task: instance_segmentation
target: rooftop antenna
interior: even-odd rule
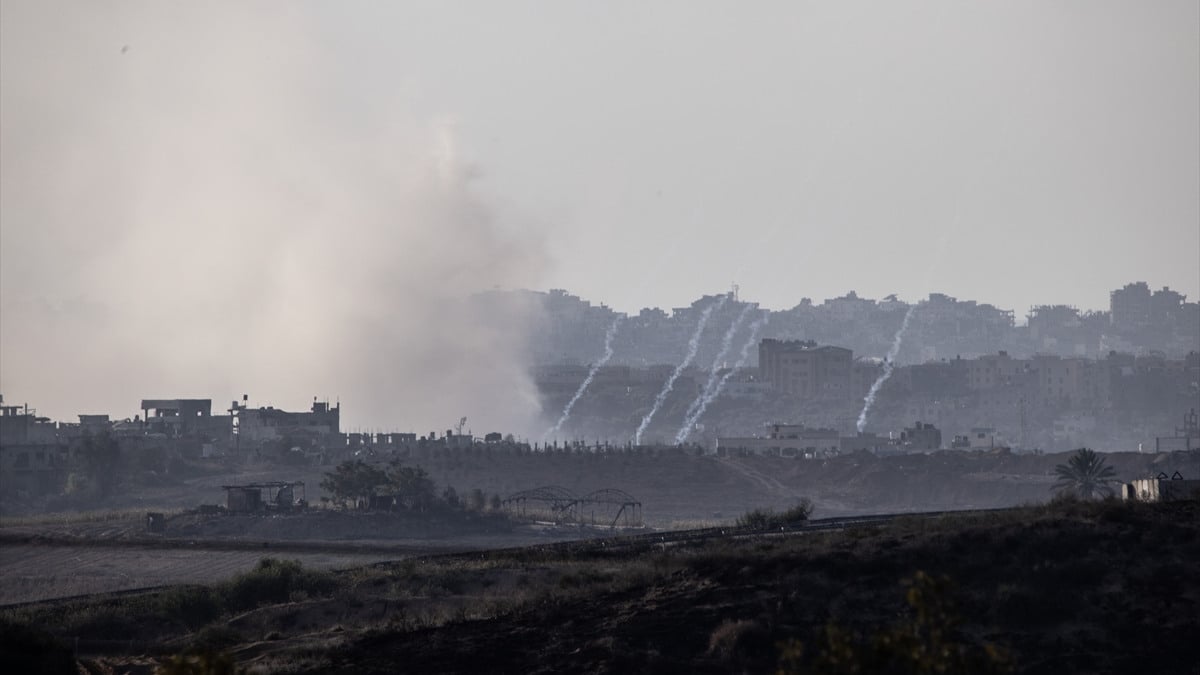
[[[732,291],[733,299],[736,303],[738,300],[738,295],[740,288],[736,282],[732,282]]]
[[[462,436],[462,431],[465,426],[467,420],[467,416],[463,416],[457,425],[456,430],[456,435]]]

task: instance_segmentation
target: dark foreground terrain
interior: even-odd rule
[[[343,572],[315,571],[287,561],[265,559],[255,570],[211,586],[190,586],[133,595],[91,597],[2,609],[5,672],[75,672],[75,657],[87,672],[150,672],[163,658],[183,652],[227,656],[255,672],[522,672],[854,672],[980,672],[1197,673],[1196,639],[1200,632],[1200,504],[1064,503],[998,512],[928,518],[915,516],[835,530],[714,535],[674,542],[634,539],[567,543],[385,563]]]

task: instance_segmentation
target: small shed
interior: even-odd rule
[[[287,510],[304,504],[304,483],[299,481],[291,482],[277,481],[239,485],[221,486],[227,493],[227,511],[232,512],[254,512],[267,509]],[[296,487],[300,492],[300,499],[296,499]]]
[[[1138,479],[1122,485],[1121,494],[1122,499],[1129,501],[1139,501],[1152,502],[1200,499],[1200,480],[1186,480],[1179,472],[1175,472],[1169,479],[1165,473],[1161,473],[1155,478]]]

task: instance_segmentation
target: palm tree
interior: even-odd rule
[[[1091,499],[1097,496],[1112,496],[1113,490],[1108,484],[1115,482],[1116,471],[1111,467],[1106,466],[1106,460],[1089,448],[1080,448],[1069,460],[1067,464],[1056,465],[1056,473],[1059,480],[1051,489],[1058,491],[1066,491],[1077,495],[1085,499]]]

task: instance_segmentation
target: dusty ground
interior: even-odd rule
[[[562,454],[516,455],[481,450],[449,451],[404,460],[427,469],[440,489],[450,484],[462,495],[475,488],[502,496],[544,485],[560,485],[579,495],[603,488],[620,488],[642,501],[645,523],[660,528],[718,521],[728,522],[750,509],[764,507],[784,508],[803,495],[815,502],[818,516],[997,507],[1044,501],[1050,497],[1055,465],[1065,463],[1070,455],[1014,455],[1003,452],[950,452],[881,458],[862,453],[825,460],[802,460],[765,457],[719,458],[668,449],[640,454],[578,455]],[[322,497],[318,485],[329,467],[208,463],[201,475],[125,490],[120,496],[92,508],[180,509],[223,502],[222,485],[267,480],[304,480],[308,500],[315,504]],[[1123,480],[1179,471],[1186,477],[1200,477],[1200,452],[1155,454],[1115,453],[1104,455]],[[4,515],[18,515],[37,505],[7,506]]]
[[[100,598],[0,610],[0,619],[52,627],[61,636],[82,636],[81,651],[94,672],[149,672],[155,658],[192,646],[224,650],[257,672],[318,673],[467,672],[772,672],[780,665],[781,643],[796,639],[806,646],[800,664],[810,668],[824,650],[826,626],[840,627],[855,658],[865,658],[870,638],[906,626],[954,652],[981,656],[991,644],[1020,673],[1195,672],[1194,636],[1200,633],[1200,576],[1193,572],[1200,555],[1200,513],[1197,502],[1163,505],[1064,502],[1055,505],[935,519],[911,517],[834,532],[716,537],[665,546],[647,540],[628,545],[581,543],[408,560],[335,574],[306,574],[288,583],[268,574],[217,585],[209,596],[194,590],[165,591],[135,598]],[[914,608],[907,603],[903,582],[920,572],[948,581]],[[919,607],[945,617],[936,639],[921,623]]]
[[[639,455],[581,456],[566,455],[518,456],[467,452],[407,461],[426,467],[441,486],[452,483],[464,493],[471,485],[499,495],[539,485],[558,484],[580,494],[604,487],[621,487],[641,499],[648,524],[662,528],[727,524],[751,508],[791,506],[799,497],[810,497],[816,504],[815,518],[867,513],[1002,507],[1048,499],[1054,465],[1066,461],[1067,455],[1043,456],[953,452],[885,458],[863,454],[818,461],[759,457],[714,458],[675,452]],[[287,468],[254,466],[239,468],[239,474],[213,472],[174,484],[131,493],[114,505],[132,507],[109,518],[82,518],[77,514],[5,521],[0,529],[0,604],[169,583],[204,582],[251,566],[256,552],[244,550],[185,553],[161,550],[144,556],[87,547],[27,547],[21,535],[42,534],[86,540],[144,538],[143,509],[163,510],[219,501],[221,484],[272,479],[301,479],[315,487],[326,467]],[[219,517],[172,516],[167,536],[186,541],[235,539],[253,542],[336,541],[342,544],[394,543],[393,552],[293,551],[322,569],[419,553],[522,545],[545,539],[549,534],[537,531],[491,532],[487,524],[448,529],[442,524],[338,517],[331,513],[315,517],[273,516]],[[1129,453],[1105,455],[1122,479],[1179,471],[1186,476],[1200,476],[1200,452],[1151,455]]]
[[[169,516],[163,534],[147,534],[140,512],[78,514],[76,521],[47,520],[41,523],[26,523],[0,529],[0,606],[83,594],[113,592],[175,584],[210,583],[250,569],[265,555],[285,556],[315,569],[339,569],[382,561],[458,551],[493,549],[593,537],[604,533],[593,530],[514,524],[469,514],[424,518],[412,514],[366,513],[312,510],[287,514],[237,515],[202,515],[186,512]]]
[[[6,544],[0,547],[0,606],[54,598],[170,585],[215,582],[252,568],[263,555],[262,551],[220,551],[182,548],[174,549],[60,547],[40,545]],[[296,553],[285,554],[315,569],[333,569],[351,567],[396,558],[397,554]]]

